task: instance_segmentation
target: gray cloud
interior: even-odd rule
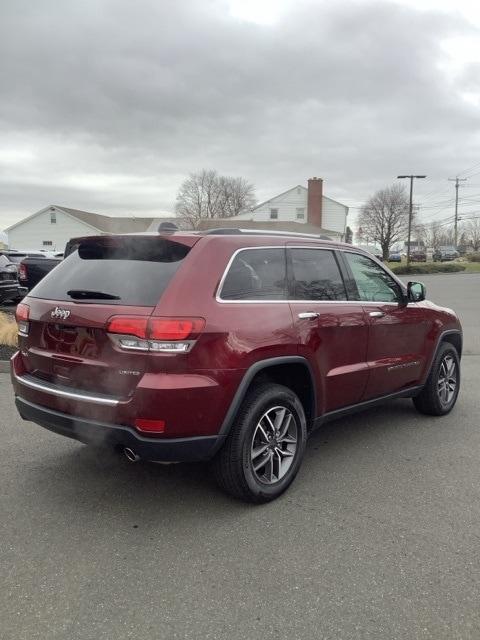
[[[326,193],[355,205],[400,172],[423,171],[441,184],[447,176],[475,163],[478,144],[479,109],[462,99],[461,92],[479,90],[474,64],[452,78],[440,67],[446,56],[440,44],[445,38],[459,34],[476,35],[473,27],[454,16],[438,12],[421,12],[388,2],[298,2],[273,27],[233,19],[222,0],[179,2],[144,0],[84,0],[79,2],[4,0],[0,12],[0,135],[0,228],[52,202],[101,212],[152,213],[171,210],[180,180],[189,172],[205,166],[248,178],[256,184],[260,199],[319,174],[326,179]]]

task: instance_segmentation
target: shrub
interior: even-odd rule
[[[408,267],[405,265],[400,265],[391,267],[391,270],[398,275],[411,274],[421,274],[444,273],[450,273],[464,271],[467,266],[452,262],[446,263],[436,263],[412,264]]]
[[[465,257],[467,257],[468,261],[473,262],[480,262],[480,252],[477,252],[469,254]]]
[[[3,313],[0,313],[0,345],[6,345],[14,347],[17,346],[17,334],[18,330],[17,325],[14,319],[10,317]]]

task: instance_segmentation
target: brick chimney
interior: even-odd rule
[[[315,225],[321,228],[322,226],[322,207],[323,185],[323,180],[320,178],[314,177],[308,180],[308,190],[307,213],[307,222],[310,224]]]

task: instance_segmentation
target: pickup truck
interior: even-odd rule
[[[0,304],[8,300],[15,302],[19,302],[27,292],[26,288],[20,286],[18,279],[16,266],[4,255],[0,255]]]
[[[28,256],[22,259],[22,260],[18,266],[18,278],[21,284],[26,287],[29,291],[48,273],[62,261],[63,254],[58,254],[54,257],[32,256]]]

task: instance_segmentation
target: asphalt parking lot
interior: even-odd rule
[[[83,446],[21,421],[15,413],[8,376],[0,375],[1,482],[0,559],[0,637],[7,640],[58,639],[264,639],[480,639],[480,393],[480,274],[423,277],[430,299],[458,309],[465,327],[465,351],[461,397],[454,411],[444,419],[421,417],[407,399],[329,424],[311,438],[302,470],[289,492],[272,504],[254,507],[235,502],[218,491],[202,465],[129,464],[114,456],[100,455]]]

